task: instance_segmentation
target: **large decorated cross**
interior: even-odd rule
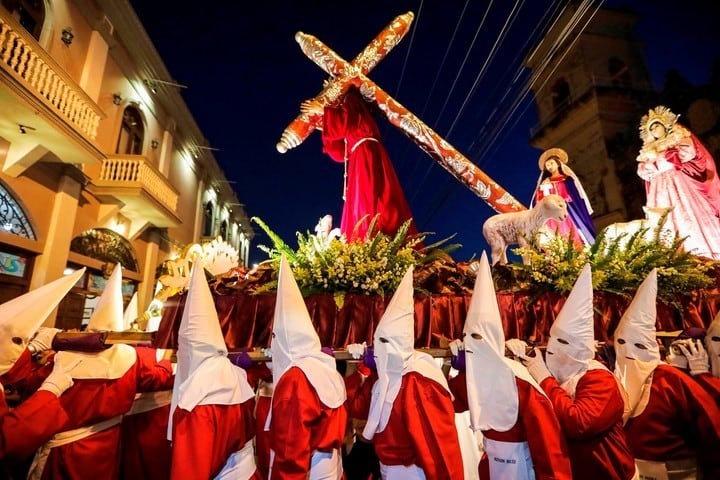
[[[314,100],[324,107],[337,104],[352,85],[356,86],[366,101],[375,103],[393,125],[397,127],[452,175],[497,211],[502,213],[525,210],[524,206],[462,154],[366,76],[408,32],[414,16],[412,12],[396,17],[350,64],[314,36],[298,32],[295,37],[303,52],[315,63],[331,76]],[[321,125],[323,114],[301,113],[283,132],[276,149],[281,153],[296,147]]]

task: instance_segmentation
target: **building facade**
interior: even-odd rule
[[[539,122],[531,132],[530,144],[543,150],[559,146],[568,152],[570,165],[581,181],[594,210],[593,219],[598,230],[612,223],[644,217],[641,207],[645,202],[644,186],[636,173],[636,159],[640,146],[638,127],[640,119],[655,104],[657,97],[653,89],[642,52],[642,46],[633,33],[637,15],[629,11],[607,9],[580,11],[580,4],[571,4],[538,46],[524,62],[537,77],[533,91]]]
[[[122,263],[126,303],[136,291],[141,312],[153,298],[159,266],[180,254],[187,245],[221,237],[238,250],[241,264],[246,264],[253,233],[248,217],[181,95],[183,86],[174,81],[127,0],[1,0],[0,5],[0,303],[62,276],[67,270],[87,267],[87,274],[59,307],[56,325],[62,328],[76,328],[92,313],[92,301],[103,289],[105,280],[116,263]]]

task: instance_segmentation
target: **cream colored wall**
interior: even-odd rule
[[[182,244],[188,244],[196,242],[198,240],[195,236],[195,223],[197,203],[197,193],[200,183],[196,173],[190,165],[187,155],[176,150],[171,158],[168,179],[175,189],[179,192],[179,196],[177,212],[183,223],[175,228],[168,229],[168,234]]]

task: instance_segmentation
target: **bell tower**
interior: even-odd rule
[[[593,11],[581,13],[577,4],[570,4],[560,19],[526,60],[525,64],[537,78],[533,90],[539,122],[532,130],[530,144],[542,150],[559,146],[568,152],[570,165],[581,181],[594,211],[593,218],[598,230],[611,223],[644,217],[641,207],[645,202],[644,186],[636,173],[636,156],[639,150],[638,123],[655,96],[642,53],[641,45],[632,32],[638,15],[626,10],[599,10],[587,23]],[[572,30],[566,30],[566,25],[576,25]]]

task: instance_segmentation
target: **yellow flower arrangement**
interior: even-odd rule
[[[411,237],[407,235],[410,220],[403,224],[394,237],[374,231],[375,219],[371,224],[366,239],[362,241],[347,242],[344,236],[330,238],[317,234],[297,232],[298,250],[293,250],[281,239],[259,218],[253,216],[252,221],[258,224],[267,234],[275,245],[271,248],[263,245],[258,246],[270,256],[270,261],[276,269],[280,255],[285,255],[292,268],[296,281],[304,294],[325,293],[343,294],[347,293],[376,294],[383,295],[393,292],[410,266],[433,261],[440,255],[455,249],[460,245],[450,245],[441,249],[437,249],[446,239],[429,246],[422,246],[425,234]],[[270,282],[257,291],[267,291],[276,287],[276,282]]]

